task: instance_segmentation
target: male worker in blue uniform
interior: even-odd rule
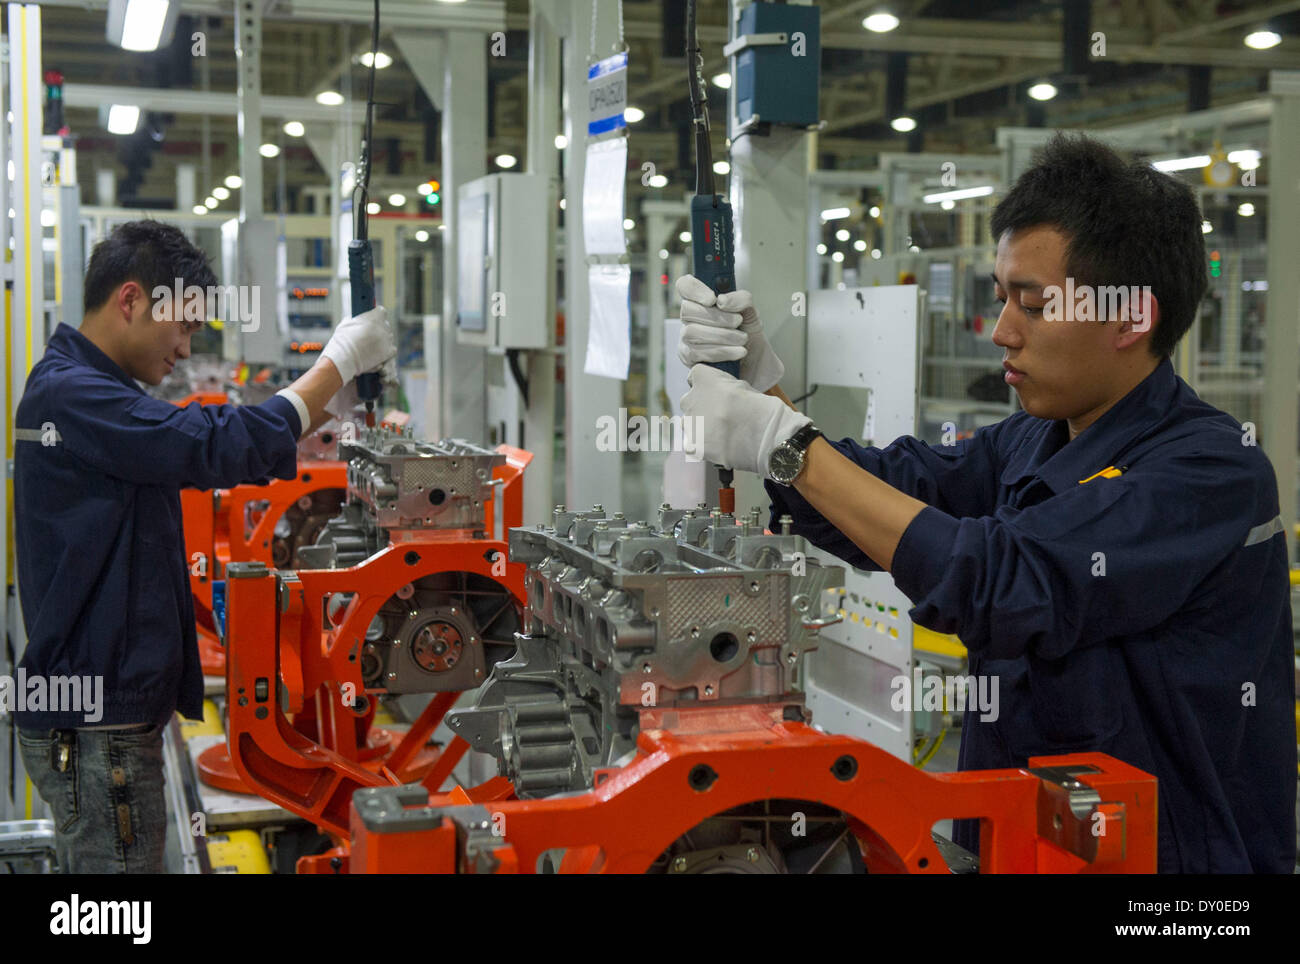
[[[1158,777],[1158,869],[1163,872],[1293,872],[1295,861],[1296,744],[1292,628],[1287,558],[1274,471],[1248,428],[1202,401],[1175,374],[1168,357],[1193,320],[1207,282],[1200,213],[1188,187],[1144,164],[1127,164],[1097,141],[1057,135],[996,208],[992,218],[997,295],[1004,305],[992,338],[1005,352],[1005,376],[1024,410],[951,446],[933,447],[907,436],[881,449],[825,440],[776,386],[784,368],[768,344],[747,291],[717,296],[691,276],[680,280],[683,326],[679,354],[692,371],[682,410],[704,417],[705,458],[765,476],[774,516],[792,514],[796,533],[862,569],[887,569],[915,605],[910,614],[919,625],[959,636],[969,649],[970,673],[999,677],[1001,700],[996,721],[966,711],[959,769],[1023,767],[1030,756],[1102,751]],[[1124,284],[1127,297],[1096,321],[1099,303],[1058,304],[1070,278],[1077,293]],[[742,381],[699,363],[740,359]],[[975,821],[959,821],[958,843],[978,848]]]
[[[147,395],[135,382],[157,385],[190,351],[190,337],[204,323],[190,297],[203,301],[216,282],[205,255],[172,226],[149,220],[122,224],[94,248],[84,281],[84,319],[79,330],[60,324],[30,375],[16,415],[15,503],[18,586],[28,642],[19,667],[30,689],[15,715],[23,759],[34,785],[53,810],[61,867],[68,872],[162,872],[165,831],[161,729],[177,710],[192,719],[202,718],[203,687],[183,542],[179,490],[183,487],[206,489],[295,477],[297,440],[328,419],[324,406],[356,374],[381,368],[396,352],[383,307],[340,323],[312,369],[262,405],[176,406]],[[102,704],[91,709],[38,700],[30,682],[60,677],[102,680]],[[158,290],[181,291],[185,305],[154,296]]]

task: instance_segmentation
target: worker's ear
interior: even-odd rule
[[[1135,289],[1135,294],[1127,299],[1121,313],[1121,323],[1116,339],[1116,348],[1126,349],[1136,344],[1145,337],[1150,338],[1159,319],[1159,307],[1157,299],[1147,285]]]
[[[119,287],[115,295],[115,303],[121,313],[123,320],[130,324],[137,318],[143,316],[148,317],[154,304],[141,284],[133,280],[128,280]]]

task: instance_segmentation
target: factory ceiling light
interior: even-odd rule
[[[289,121],[284,124],[283,129],[286,134],[293,137],[302,137],[305,133],[305,126],[299,121]]]
[[[205,205],[201,204],[197,204],[193,206],[192,210],[194,214],[199,215],[206,214],[208,210]]]
[[[416,232],[415,235],[417,242],[423,243],[429,241],[429,233],[425,230],[421,229]]]
[[[902,133],[909,133],[916,129],[917,123],[915,119],[906,115],[902,115],[891,119],[890,126],[896,131]]]
[[[1185,157],[1169,159],[1153,162],[1152,166],[1157,170],[1166,173],[1178,171],[1204,168],[1212,161],[1208,155],[1197,155]]]
[[[1227,157],[1228,162],[1238,165],[1243,170],[1253,170],[1259,168],[1262,155],[1260,151],[1253,149],[1242,149],[1228,152]]]
[[[140,52],[152,51],[169,42],[174,31],[178,5],[165,0],[109,0],[106,35],[110,42],[126,50]]]
[[[129,135],[134,133],[138,125],[140,113],[140,108],[135,105],[125,105],[115,104],[110,106],[108,113],[107,128],[110,133],[121,135]]]
[[[872,32],[883,33],[896,29],[900,23],[899,18],[887,10],[881,10],[866,17],[862,22],[863,27]]]
[[[725,160],[717,160],[712,166],[714,173],[721,175],[727,175],[730,171],[730,164]]]
[[[713,86],[723,89],[729,89],[731,86],[731,76],[729,72],[723,72],[713,76],[711,79]]]
[[[1252,32],[1244,37],[1243,42],[1248,47],[1258,50],[1267,50],[1281,43],[1281,36],[1274,31],[1266,29]]]
[[[281,153],[280,146],[270,143],[264,143],[259,148],[259,153],[266,158],[275,158]]]
[[[238,175],[233,174],[225,177],[224,183],[227,188],[234,189],[239,189],[242,185],[242,178]]]
[[[636,123],[644,119],[644,111],[634,106],[627,106],[624,111],[624,118],[627,123]]]
[[[954,201],[990,195],[994,192],[994,188],[990,185],[983,185],[974,187],[924,195],[922,199],[924,203],[940,203],[947,200]]]
[[[363,66],[370,67],[373,61],[376,70],[381,70],[387,68],[392,64],[392,60],[391,56],[381,51],[376,56],[372,56],[372,52],[368,51],[361,55],[360,61]]]
[[[389,203],[394,207],[400,208],[404,206],[407,200],[406,196],[400,193],[392,193],[388,199]]]
[[[846,207],[838,207],[836,208],[826,209],[821,212],[821,220],[827,221],[845,218],[849,216],[851,212],[850,208]]]
[[[339,106],[344,102],[344,98],[339,92],[332,90],[326,90],[317,94],[315,98],[316,102],[325,106]]]
[[[1237,210],[1238,215],[1245,217],[1252,217],[1256,212],[1255,206],[1249,202],[1245,202],[1240,204]]]
[[[219,203],[215,197],[209,196],[203,202],[206,208],[211,209],[215,209]]]
[[[557,134],[554,139],[554,144],[557,150],[564,150],[568,145],[568,138],[563,134]]]
[[[654,174],[649,180],[649,186],[655,188],[661,188],[666,187],[668,183],[668,179],[665,175],[659,174]]]
[[[506,153],[496,155],[495,162],[498,167],[505,169],[513,168],[517,163],[517,158],[513,155]]]
[[[366,209],[368,214],[373,215],[378,214],[381,209],[381,205],[377,202],[372,201],[367,204]]]
[[[1031,86],[1028,90],[1029,97],[1039,101],[1047,101],[1056,97],[1058,93],[1057,88],[1049,82],[1041,81]]]
[[[421,196],[426,196],[433,193],[433,189],[432,184],[428,182],[424,182],[417,186],[417,193]]]
[[[222,186],[218,186],[212,190],[212,195],[220,201],[227,200],[230,196],[229,190]]]

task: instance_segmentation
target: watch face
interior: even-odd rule
[[[802,453],[785,442],[774,450],[770,459],[770,469],[772,477],[777,481],[784,484],[789,484],[797,475],[802,466]]]

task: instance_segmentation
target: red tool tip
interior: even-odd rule
[[[727,514],[734,514],[735,508],[735,492],[734,488],[727,487],[718,489],[718,499],[720,511]]]

